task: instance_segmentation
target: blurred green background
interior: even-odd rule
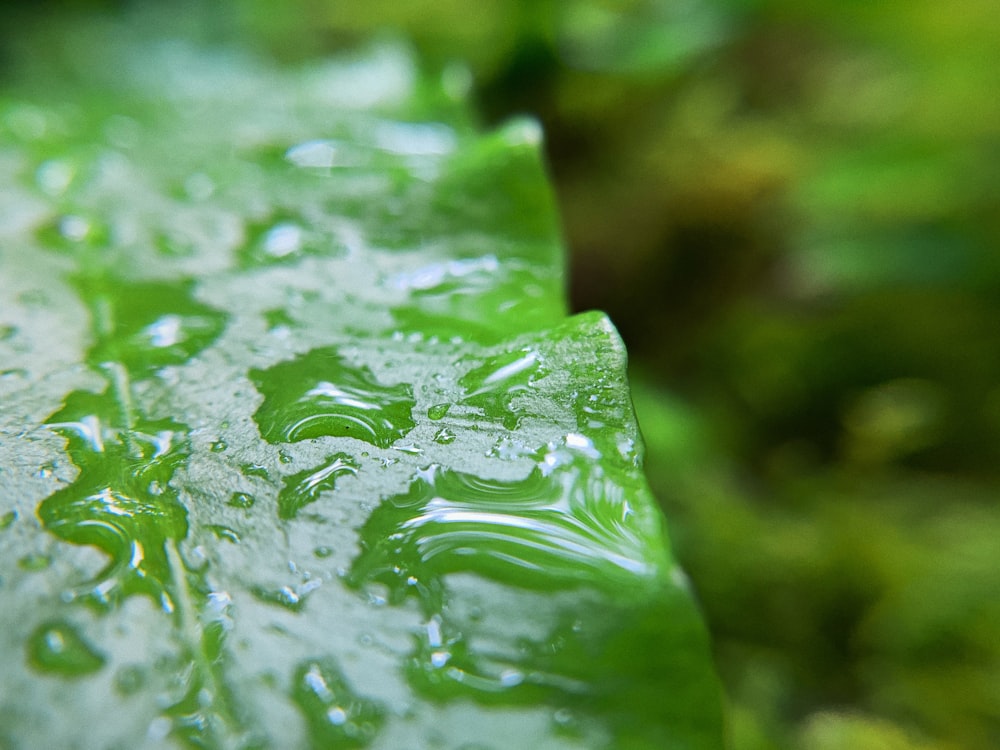
[[[666,510],[677,555],[691,576],[713,635],[716,660],[727,691],[729,731],[733,750],[985,750],[1000,747],[1000,220],[1000,13],[996,0],[804,0],[478,0],[367,0],[363,2],[239,0],[194,13],[195,4],[161,3],[164,13],[192,15],[205,38],[241,38],[286,61],[334,52],[388,33],[411,41],[428,70],[470,85],[485,126],[525,111],[541,119],[570,254],[572,306],[608,310],[631,350],[635,402],[647,444],[649,477]],[[8,3],[0,19],[8,31],[49,14],[129,9],[130,2]]]

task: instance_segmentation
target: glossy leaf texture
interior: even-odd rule
[[[669,552],[661,517],[642,475],[641,448],[625,379],[625,352],[611,324],[599,313],[565,316],[561,250],[535,124],[519,120],[484,135],[471,126],[455,70],[438,79],[421,75],[404,48],[379,45],[354,58],[285,70],[243,53],[146,36],[132,27],[103,26],[48,36],[44,42],[73,65],[26,61],[0,101],[0,652],[0,748],[718,748],[721,744],[719,697],[702,623]]]

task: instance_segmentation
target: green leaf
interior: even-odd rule
[[[199,50],[187,43],[141,35],[134,27],[86,27],[41,39],[74,73],[28,60],[0,102],[0,456],[0,655],[0,747],[306,747],[715,748],[721,745],[719,697],[701,622],[668,548],[660,515],[645,482],[620,339],[602,314],[564,315],[561,248],[533,122],[517,121],[482,136],[444,83],[419,75],[404,49],[386,45],[349,60],[285,71],[233,50]]]

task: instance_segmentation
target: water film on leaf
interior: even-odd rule
[[[238,50],[203,49],[135,23],[45,32],[53,50],[92,50],[88,63],[54,54],[46,66],[15,65],[0,104],[0,544],[6,564],[0,572],[0,745],[18,747],[364,748],[718,748],[721,744],[719,697],[702,625],[667,545],[662,518],[642,476],[640,443],[628,393],[623,346],[605,316],[565,314],[562,249],[535,126],[520,120],[483,135],[441,81],[420,74],[404,47],[378,45],[351,59],[282,69]]]

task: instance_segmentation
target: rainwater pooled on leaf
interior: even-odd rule
[[[351,437],[385,448],[408,433],[414,426],[412,389],[407,384],[383,385],[366,367],[350,367],[332,348],[314,350],[292,361],[280,363],[266,370],[253,370],[250,375],[265,400],[254,416],[265,439],[273,443],[298,441],[322,436]]]
[[[328,457],[323,464],[291,476],[286,479],[278,499],[278,508],[279,516],[284,519],[291,519],[305,506],[318,500],[321,493],[335,488],[337,478],[344,475],[356,476],[359,468],[356,462],[349,455],[341,453]]]

